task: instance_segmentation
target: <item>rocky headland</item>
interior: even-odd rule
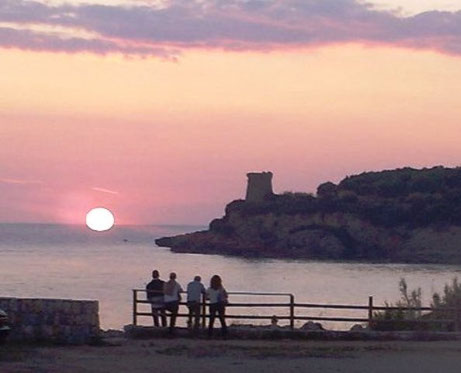
[[[367,173],[347,177],[338,184],[329,182],[319,185],[316,195],[305,193],[293,193],[273,194],[272,189],[272,173],[249,173],[246,199],[233,201],[226,206],[224,217],[211,221],[208,230],[171,237],[160,238],[155,241],[157,245],[171,248],[175,252],[222,254],[249,257],[288,258],[389,262],[461,264],[461,168],[438,167],[420,170],[409,168]]]

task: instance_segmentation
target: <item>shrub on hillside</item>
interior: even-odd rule
[[[461,285],[456,277],[451,284],[446,284],[442,295],[435,293],[433,294],[431,306],[434,310],[424,315],[420,310],[409,310],[408,308],[422,308],[421,299],[422,293],[420,288],[409,292],[405,279],[401,279],[399,283],[399,290],[401,294],[401,299],[394,305],[386,302],[386,310],[374,313],[373,318],[372,329],[382,331],[413,330],[426,330],[453,331],[456,323],[455,318],[457,318],[458,325],[461,325]],[[440,320],[440,322],[424,322],[429,320]]]

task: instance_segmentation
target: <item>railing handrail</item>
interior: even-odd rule
[[[367,310],[371,307],[367,305],[334,304],[325,303],[294,303],[294,307],[305,308],[321,308],[340,309],[363,310]],[[373,306],[373,310],[376,311],[392,310],[397,311],[399,310],[404,311],[434,311],[438,312],[451,311],[455,311],[458,309],[454,307],[445,307],[441,308],[420,306],[422,307],[410,307],[388,306]],[[231,291],[227,291],[228,295],[246,295],[269,296],[285,296],[290,297],[295,296],[291,293],[263,292]],[[252,306],[255,304],[255,307],[260,306],[266,306],[280,304],[280,307],[289,305],[290,303],[281,304],[283,303],[249,303],[237,302],[239,303],[231,303],[228,305],[234,305],[238,304],[244,306]],[[140,292],[147,292],[147,289],[133,289],[133,291]],[[149,301],[138,300],[139,303],[149,303]],[[187,291],[182,291],[181,294],[187,294]]]
[[[290,297],[294,295],[291,293],[270,292],[260,292],[240,291],[228,291],[226,292],[230,295],[249,295],[270,296],[285,296]],[[146,292],[149,290],[145,289],[133,289],[133,291],[140,292]],[[182,294],[186,294],[188,292],[184,290],[180,293]]]
[[[419,307],[396,307],[376,306],[372,306],[373,311],[422,311],[445,312],[452,312],[456,311],[456,308],[445,308]],[[301,308],[315,308],[338,309],[361,310],[367,310],[370,308],[367,306],[352,305],[324,304],[309,304],[295,303],[294,306]],[[253,303],[231,302],[226,307],[286,307],[291,303]],[[137,303],[147,304],[151,304],[151,301],[147,300],[142,300],[138,299]],[[181,305],[187,305],[187,301],[182,301],[178,303]],[[205,303],[208,304],[208,301]]]
[[[327,304],[305,303],[295,303],[295,307],[306,308],[320,308],[343,309],[361,309],[366,310],[370,308],[369,306],[365,305],[359,305],[337,304]],[[374,306],[371,308],[375,311],[393,310],[410,311],[435,311],[439,312],[448,311],[456,311],[457,309],[452,307],[450,308],[423,307],[408,307],[386,306]]]

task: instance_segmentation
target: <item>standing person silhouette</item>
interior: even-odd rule
[[[165,283],[163,288],[164,292],[165,309],[170,312],[170,320],[169,333],[172,334],[174,333],[175,324],[181,298],[180,294],[183,290],[180,284],[176,280],[176,273],[172,272],[169,277],[171,279]]]
[[[187,286],[187,305],[189,310],[188,321],[188,326],[192,328],[192,324],[195,332],[198,330],[200,323],[200,311],[201,305],[202,295],[207,294],[204,286],[201,282],[201,277],[197,275]]]
[[[149,282],[146,287],[147,294],[147,298],[151,303],[152,314],[154,325],[159,328],[159,317],[160,315],[162,327],[166,327],[167,323],[165,311],[164,296],[163,289],[164,281],[159,278],[159,270],[153,270],[152,275],[152,281]]]
[[[207,297],[209,301],[210,318],[208,330],[208,336],[212,338],[213,330],[213,326],[217,313],[221,324],[221,328],[222,336],[225,337],[227,336],[227,328],[225,320],[225,308],[228,302],[228,295],[224,287],[223,288],[221,277],[215,274],[210,281],[210,286],[207,290]]]

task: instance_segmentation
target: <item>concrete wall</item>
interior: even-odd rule
[[[76,344],[87,343],[91,341],[99,335],[99,305],[97,301],[88,301],[57,299],[4,298],[0,297],[0,308],[7,312],[11,326],[10,340],[21,341],[44,341]]]

